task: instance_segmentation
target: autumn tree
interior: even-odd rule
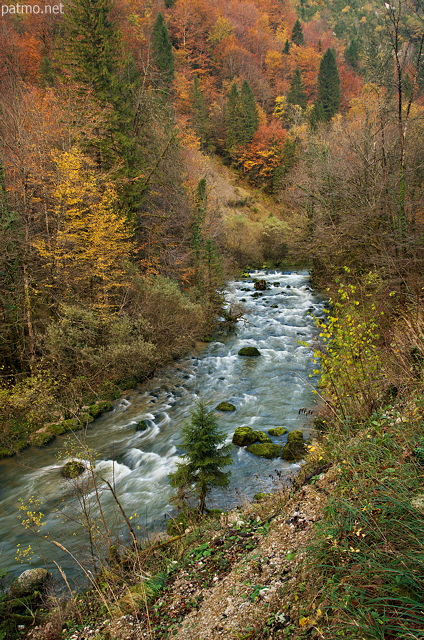
[[[84,300],[99,309],[106,310],[117,306],[122,298],[122,292],[128,285],[126,274],[126,265],[130,252],[129,236],[123,217],[117,213],[118,198],[116,188],[93,170],[92,163],[75,148],[68,152],[55,155],[54,159],[57,169],[57,185],[54,190],[53,196],[55,204],[52,214],[55,231],[49,243],[41,239],[34,244],[52,275],[53,281],[46,282],[45,286],[58,292],[62,301]]]

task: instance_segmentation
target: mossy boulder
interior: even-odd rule
[[[10,591],[14,597],[22,597],[30,595],[35,591],[39,591],[45,584],[51,574],[45,568],[33,568],[25,571],[15,579],[11,586]]]
[[[51,433],[48,431],[42,431],[36,432],[31,436],[31,443],[38,447],[42,447],[46,446],[52,442],[56,438],[55,434]]]
[[[261,457],[264,457],[270,459],[279,457],[281,453],[281,448],[279,445],[267,443],[257,443],[251,445],[247,447],[247,451],[248,451],[254,455]]]
[[[71,419],[67,419],[62,422],[62,425],[65,431],[64,432],[72,431],[73,430],[77,430],[81,428],[81,425],[78,419],[74,418],[69,418]]]
[[[272,442],[268,435],[266,434],[262,431],[256,431],[256,441],[260,443],[270,443]]]
[[[238,355],[241,356],[256,357],[261,355],[259,350],[255,347],[247,346],[248,347],[243,347],[238,351]]]
[[[78,460],[71,460],[64,465],[61,469],[61,475],[68,479],[73,479],[77,477],[82,474],[86,470],[86,466],[82,462]]]
[[[104,412],[109,411],[111,411],[113,407],[111,403],[107,401],[99,401],[99,402],[89,406],[88,409],[89,414],[91,415],[93,419],[97,417]]]
[[[79,422],[84,426],[85,426],[90,423],[93,422],[94,419],[92,415],[88,412],[84,412],[79,415]]]
[[[265,280],[261,279],[262,280],[257,280],[254,282],[254,286],[255,290],[259,291],[263,291],[267,289],[267,284]]]
[[[227,402],[224,401],[224,402],[219,403],[216,408],[216,410],[220,411],[224,411],[229,412],[235,411],[236,407],[231,403]]]
[[[56,435],[55,436],[64,434],[66,431],[65,427],[61,424],[56,424],[52,425],[49,425],[47,429],[49,433]]]
[[[147,430],[148,429],[148,425],[146,421],[147,420],[140,420],[136,425],[136,431],[142,432]]]
[[[284,460],[289,461],[298,461],[305,457],[307,451],[306,446],[304,440],[302,431],[296,430],[289,433],[287,442],[284,446],[281,456]]]
[[[233,435],[232,441],[234,445],[241,446],[247,446],[252,444],[257,441],[257,433],[250,427],[247,426],[237,427]]]
[[[260,492],[254,495],[254,500],[258,502],[260,502],[264,501],[269,498],[271,494],[270,493]]]
[[[268,434],[271,436],[281,436],[287,433],[288,430],[286,428],[282,427],[275,427],[277,428],[272,428],[268,430]]]

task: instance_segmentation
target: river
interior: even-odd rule
[[[325,300],[310,288],[308,271],[254,271],[250,278],[228,283],[226,301],[240,302],[244,307],[245,321],[239,321],[236,332],[227,335],[219,334],[198,354],[179,360],[117,401],[113,411],[100,416],[86,432],[61,437],[44,449],[31,448],[14,458],[0,461],[0,548],[2,569],[16,573],[35,566],[53,567],[56,561],[71,579],[79,575],[74,561],[43,537],[50,537],[71,550],[83,562],[87,552],[86,528],[81,523],[81,493],[75,492],[75,483],[61,477],[60,468],[80,446],[79,441],[94,454],[96,471],[114,483],[120,501],[137,532],[142,536],[164,528],[168,516],[173,513],[168,475],[179,461],[181,425],[189,419],[195,400],[202,399],[212,410],[220,401],[230,401],[237,409],[232,412],[216,412],[221,430],[228,434],[229,443],[236,426],[248,425],[259,431],[281,426],[290,430],[302,428],[306,436],[310,435],[311,422],[301,409],[313,407],[314,402],[311,351],[298,342],[311,340],[316,333],[313,315],[322,316]],[[252,497],[255,493],[268,490],[294,473],[299,466],[279,459],[267,460],[253,456],[244,449],[234,446],[230,489],[212,492],[207,506],[228,509]],[[106,519],[115,532],[124,536],[123,522],[110,494],[100,483],[100,499]],[[18,520],[20,499],[33,511],[42,511],[44,524],[38,536],[24,529]],[[97,511],[95,494],[88,484],[84,503],[94,519]],[[260,351],[261,357],[241,357],[236,354],[242,346],[256,346]],[[270,288],[255,296],[253,278],[266,280]],[[33,553],[16,562],[17,548],[25,550],[30,543]],[[146,420],[148,430],[136,431],[136,425],[139,420]],[[272,441],[284,443],[284,436]]]

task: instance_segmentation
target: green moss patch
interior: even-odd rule
[[[247,451],[248,451],[254,455],[261,457],[264,457],[270,459],[279,457],[281,452],[281,448],[279,445],[266,443],[257,443],[251,445],[247,447]]]

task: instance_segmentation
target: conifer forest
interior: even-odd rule
[[[25,5],[8,1],[0,6],[0,640],[238,640],[424,640],[424,0],[115,0],[28,0]]]

